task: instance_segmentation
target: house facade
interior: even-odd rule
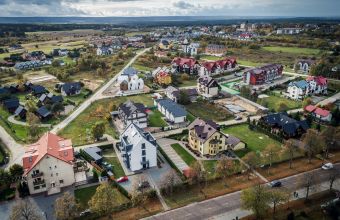
[[[98,47],[96,51],[96,54],[99,56],[109,55],[113,54],[113,49],[111,47],[105,46],[100,46],[102,47]]]
[[[199,71],[200,66],[199,62],[192,58],[185,58],[177,57],[173,59],[171,64],[174,71],[178,73],[185,73],[193,75],[197,75]]]
[[[165,67],[159,67],[153,71],[152,74],[153,79],[154,77],[154,82],[160,85],[167,85],[171,84],[172,80],[171,74],[171,70],[169,68]]]
[[[127,78],[120,82],[119,87],[120,85],[120,91],[123,92],[134,91],[143,90],[144,88],[144,83],[143,79],[138,77],[138,75],[135,75],[131,77],[127,76],[124,77]],[[125,76],[120,76],[123,77]]]
[[[327,78],[326,78],[322,76],[308,76],[306,80],[309,83],[311,92],[314,94],[327,94],[327,90],[328,82]]]
[[[188,127],[189,133],[188,142],[189,146],[192,150],[197,151],[202,155],[208,155],[213,156],[219,153],[230,149],[231,150],[242,149],[246,146],[239,139],[233,136],[229,135],[228,136],[220,132],[220,126],[214,122],[210,120],[209,121],[205,121],[197,117]]]
[[[120,149],[124,164],[129,170],[133,171],[137,171],[157,166],[157,146],[156,141],[152,135],[148,132],[144,131],[135,124],[131,123],[132,124],[128,125],[120,137],[120,143],[121,141]]]
[[[71,140],[69,139],[64,139],[52,133],[48,132],[41,137],[37,142],[31,145],[27,146],[25,154],[22,159],[24,171],[23,176],[28,185],[29,190],[31,194],[44,193],[50,194],[59,193],[63,187],[69,186],[75,183],[74,168],[74,153]]]
[[[332,116],[331,112],[325,109],[312,105],[309,105],[304,108],[304,109],[307,113],[312,115],[315,119],[325,122],[330,122],[332,118]]]
[[[301,100],[305,97],[310,94],[310,90],[309,83],[305,80],[299,80],[301,81],[297,81],[291,82],[289,83],[287,89],[288,98],[295,100]]]
[[[283,66],[280,64],[270,64],[260,67],[252,68],[245,71],[244,70],[243,76],[243,82],[249,85],[261,85],[263,84],[282,77]]]
[[[184,108],[173,101],[169,99],[165,98],[167,99],[158,99],[154,100],[154,103],[157,108],[165,117],[167,121],[175,124],[180,123],[182,123],[186,121],[187,112],[186,111]]]
[[[130,100],[120,105],[118,109],[118,115],[120,119],[124,122],[125,126],[130,125],[128,124],[133,123],[136,125],[141,128],[146,128],[147,126],[147,115],[145,106],[141,103],[135,103]]]
[[[237,65],[236,59],[234,58],[225,58],[225,59],[214,61],[204,62],[201,67],[199,75],[202,76],[211,76],[219,74],[224,72],[227,71],[233,70]]]
[[[223,45],[212,44],[208,44],[205,49],[205,54],[217,56],[222,56],[227,52],[227,48]]]
[[[182,48],[185,53],[191,55],[189,56],[194,56],[198,54],[198,50],[200,46],[200,44],[198,43],[191,43],[189,44],[184,44],[183,43]]]
[[[298,60],[297,63],[294,64],[294,69],[297,70],[299,71],[297,72],[301,72],[307,74],[308,74],[313,64],[314,66],[315,62],[316,61],[309,59],[301,59],[303,60]]]
[[[200,77],[197,82],[197,92],[202,96],[205,98],[209,99],[217,96],[219,92],[219,86],[216,80],[211,77],[207,76],[203,77]]]

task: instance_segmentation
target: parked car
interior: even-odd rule
[[[128,176],[123,176],[119,178],[115,181],[119,183],[120,183],[128,181]]]
[[[321,168],[324,170],[328,170],[333,168],[334,167],[332,163],[328,163],[324,164]]]
[[[273,181],[270,183],[271,187],[281,187],[282,185],[283,184],[279,181],[273,180],[275,181]]]

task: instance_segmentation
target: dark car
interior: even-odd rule
[[[283,184],[279,181],[273,181],[270,183],[271,187],[281,187],[282,185]]]

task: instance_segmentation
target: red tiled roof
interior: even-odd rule
[[[192,67],[198,62],[195,59],[191,58],[183,58],[177,57],[173,59],[172,63],[176,63],[178,66],[182,66],[186,64],[187,65],[190,67]]]
[[[23,163],[23,167],[25,171],[24,175],[25,175],[36,166],[41,159],[46,155],[52,156],[58,159],[71,164],[74,159],[74,153],[71,140],[62,138],[52,133],[47,132],[35,143],[31,145],[27,146],[26,152],[22,159]]]
[[[216,62],[205,62],[204,64],[203,62],[203,66],[209,71],[211,71],[216,64]]]
[[[330,113],[329,111],[318,107],[314,112],[316,115],[319,115],[323,117],[327,117]]]
[[[156,75],[159,77],[166,77],[170,75],[169,73],[163,71],[161,72],[160,72]]]
[[[306,80],[309,81],[313,81],[313,80],[315,81],[317,85],[326,85],[327,83],[327,78],[326,78],[322,76],[308,76]]]
[[[305,107],[305,110],[309,112],[313,112],[316,108],[316,107],[312,105],[309,105]]]

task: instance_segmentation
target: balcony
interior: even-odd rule
[[[35,186],[45,184],[45,180],[35,180],[37,181],[33,181],[33,185]]]
[[[40,173],[32,173],[31,176],[33,178],[35,178],[43,176],[43,172],[38,172]]]

